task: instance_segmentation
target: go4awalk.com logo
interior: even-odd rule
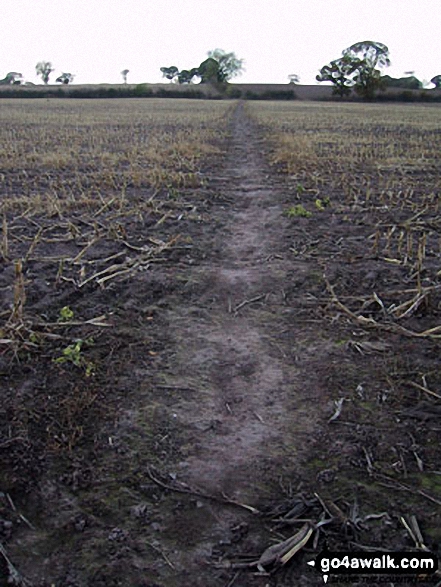
[[[356,576],[365,575],[370,576],[391,575],[411,578],[408,576],[426,576],[434,575],[438,568],[438,561],[435,555],[429,552],[403,552],[385,553],[377,552],[373,553],[359,552],[332,552],[325,549],[319,554],[315,560],[307,563],[322,573],[324,583],[328,582],[330,576],[337,575]]]

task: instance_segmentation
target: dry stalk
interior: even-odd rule
[[[429,550],[425,544],[415,515],[411,515],[407,517],[407,519],[403,516],[400,517],[400,520],[404,526],[415,543],[416,548],[429,552]]]
[[[0,552],[6,564],[8,571],[9,576],[7,579],[7,583],[13,585],[26,587],[30,587],[31,585],[19,572],[13,564],[9,558],[5,549],[2,543],[0,543]]]
[[[407,246],[406,255],[406,261],[413,258],[413,234],[411,230],[407,228],[406,242]]]
[[[100,236],[94,236],[90,241],[77,255],[71,262],[73,264],[78,264],[81,259],[88,250],[95,244],[100,240]]]
[[[42,327],[49,328],[47,327],[56,328],[63,328],[77,326],[82,326],[89,325],[99,327],[113,327],[107,320],[107,315],[101,315],[94,318],[82,321],[75,320],[62,322],[36,322],[35,324]]]
[[[357,315],[348,308],[340,301],[335,293],[334,289],[324,274],[324,280],[328,290],[332,298],[332,302],[336,304],[342,311],[354,321],[363,327],[369,328],[373,328],[384,331],[391,332],[409,337],[422,338],[441,339],[441,325],[426,330],[422,332],[415,332],[396,324],[386,324],[380,323],[371,318],[367,318],[361,315]]]
[[[420,291],[412,299],[405,302],[401,304],[397,307],[394,307],[391,311],[397,319],[402,319],[410,317],[420,306],[427,298],[430,292],[426,290],[427,291],[423,291],[419,286]]]
[[[64,263],[65,261],[64,259],[60,259],[58,262],[58,267],[55,280],[56,285],[58,286],[60,282],[63,278]]]
[[[401,256],[402,252],[403,245],[404,235],[405,234],[403,230],[401,230],[399,235],[398,240],[397,256],[398,258]]]
[[[417,281],[417,287],[420,292],[422,288],[421,278],[421,274],[423,270],[423,264],[425,259],[426,253],[426,247],[427,237],[426,233],[423,233],[418,240],[417,259],[416,263]]]
[[[155,249],[152,248],[144,251],[134,259],[128,259],[125,263],[119,264],[114,264],[86,278],[83,277],[77,285],[80,288],[84,287],[88,282],[95,281],[101,286],[111,279],[124,275],[133,273],[141,267],[144,268],[148,267],[149,263],[158,259],[159,254],[173,246],[179,239],[180,235],[179,234],[171,239],[167,243],[163,243]]]
[[[381,473],[375,472],[374,474],[375,478],[383,480],[384,482],[379,482],[379,484],[389,488],[390,489],[391,487],[397,490],[406,491],[411,493],[415,495],[419,495],[441,507],[441,501],[424,490],[420,489],[415,489],[410,486],[387,475]]]
[[[228,505],[232,505],[246,510],[254,514],[260,514],[260,511],[250,505],[241,503],[231,499],[224,494],[220,497],[215,495],[205,493],[198,489],[192,489],[185,485],[175,482],[171,484],[166,483],[159,479],[153,471],[149,468],[147,468],[147,474],[151,480],[159,486],[165,489],[180,493],[198,496],[199,497],[204,498]]]
[[[259,559],[256,563],[257,568],[262,572],[265,571],[264,566],[275,564],[285,564],[300,550],[305,546],[314,530],[314,526],[309,523],[305,523],[297,533],[284,541],[269,547],[264,551]]]
[[[408,381],[407,383],[412,386],[419,390],[424,392],[431,396],[441,400],[441,395],[431,390],[425,386],[423,386],[417,383],[412,381]]]
[[[40,226],[23,260],[25,262],[27,262],[30,257],[33,253],[37,245],[40,240],[41,235],[44,230],[44,228]]]
[[[26,299],[25,284],[22,265],[22,260],[16,260],[15,265],[14,297],[12,313],[11,314],[9,321],[10,324],[22,324],[23,320],[23,310]]]
[[[9,256],[9,250],[8,231],[8,227],[6,215],[3,217],[2,230],[2,240],[0,253],[4,261],[7,261]]]
[[[94,213],[94,217],[98,216],[113,204],[117,198],[116,196],[111,198],[106,202],[104,202],[102,206],[99,210]]]
[[[379,231],[378,227],[375,233],[372,248],[372,254],[376,255],[378,253],[379,249],[379,245],[381,237],[380,233],[380,229]]]

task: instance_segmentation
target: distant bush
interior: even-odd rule
[[[95,99],[106,98],[111,98],[130,97],[130,89],[107,87],[95,87],[91,87],[77,88],[73,87],[68,91],[63,92],[60,88],[58,97],[75,98]]]
[[[258,92],[247,90],[245,93],[245,98],[249,100],[292,100],[297,99],[297,97],[294,90],[267,90],[262,92]]]
[[[138,84],[133,91],[134,96],[137,97],[150,97],[154,94],[153,93],[152,89],[146,84]]]
[[[190,88],[184,91],[177,89],[176,90],[170,89],[160,88],[155,94],[156,97],[169,98],[175,98],[198,99],[205,99],[209,97],[205,93],[200,90]]]
[[[242,98],[243,94],[242,90],[239,89],[231,86],[227,86],[225,93],[226,97],[233,99],[238,99]]]
[[[385,102],[405,102],[409,103],[418,102],[427,102],[434,103],[441,102],[441,93],[436,92],[436,93],[431,90],[421,91],[404,90],[400,92],[391,92],[381,93],[376,96],[376,101]]]
[[[8,90],[0,89],[0,98],[47,98],[51,94],[46,90],[41,91],[35,90],[29,90],[23,91],[16,86],[14,86],[14,89]]]
[[[419,95],[415,94],[408,90],[404,90],[406,91],[401,92],[398,94],[400,101],[407,102],[413,102],[418,100],[419,99]]]
[[[383,75],[380,80],[382,84],[386,88],[402,88],[406,90],[417,89],[422,89],[422,83],[419,79],[414,76],[410,76],[399,78],[393,78],[388,75]]]
[[[422,101],[433,102],[441,102],[441,93],[439,92],[433,92],[433,94],[431,90],[427,91],[424,91],[420,92],[420,96]]]

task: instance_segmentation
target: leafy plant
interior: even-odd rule
[[[312,216],[312,213],[305,208],[302,204],[297,204],[287,209],[285,213],[288,218],[297,217],[303,217],[308,218]]]
[[[72,309],[68,306],[65,306],[60,310],[59,315],[58,322],[68,322],[73,319],[74,315],[74,313]]]
[[[62,355],[53,360],[55,363],[60,364],[70,363],[80,368],[84,368],[86,376],[90,376],[94,369],[94,364],[83,356],[83,344],[89,345],[93,344],[93,339],[91,338],[86,340],[79,339],[74,343],[65,347],[62,351]]]
[[[315,207],[320,211],[324,211],[326,207],[328,207],[330,203],[330,201],[329,197],[326,197],[322,199],[321,198],[317,198],[315,201]]]

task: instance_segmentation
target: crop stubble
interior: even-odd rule
[[[180,384],[166,366],[175,360],[165,317],[177,303],[205,319],[207,295],[191,267],[218,261],[223,245],[218,242],[237,212],[234,187],[223,187],[224,160],[238,117],[227,102],[149,101],[2,100],[0,115],[1,216],[1,375],[5,382],[0,442],[2,465],[2,503],[3,537],[25,572],[40,564],[55,535],[70,536],[78,565],[87,564],[96,584],[100,584],[98,562],[112,559],[108,572],[120,579],[127,569],[113,560],[124,544],[133,567],[137,552],[150,566],[152,576],[175,585],[170,536],[151,541],[150,555],[159,553],[162,565],[142,552],[134,527],[147,519],[159,536],[171,513],[158,516],[156,508],[184,509],[177,517],[177,548],[187,532],[178,522],[191,519],[192,502],[173,501],[173,494],[142,480],[147,463],[165,472],[186,455],[190,433],[173,425],[172,410],[179,395],[192,394],[191,373]],[[247,140],[267,158],[275,204],[280,206],[280,226],[267,226],[268,234],[280,233],[281,244],[271,265],[283,276],[282,299],[251,290],[233,305],[225,300],[230,313],[248,312],[261,326],[280,356],[303,367],[303,376],[327,390],[308,465],[289,462],[287,446],[260,470],[275,477],[254,500],[283,520],[299,492],[318,491],[334,521],[325,537],[339,547],[360,543],[392,548],[406,544],[405,526],[399,518],[415,514],[432,549],[439,539],[439,411],[441,390],[438,366],[440,328],[440,169],[441,113],[438,107],[291,103],[252,103],[239,116],[249,118]],[[36,553],[26,565],[15,537],[27,526],[11,508],[11,500],[36,517],[36,504],[52,499],[59,509],[52,518],[47,509],[42,517],[46,537],[28,538]],[[250,549],[263,534],[259,523],[255,538],[246,538],[248,520],[240,536],[220,547],[217,559]],[[99,527],[88,561],[80,546],[83,528]],[[135,384],[144,389],[146,378],[163,396],[136,396]],[[67,559],[60,557],[60,568],[53,567],[51,577],[67,576]],[[274,586],[292,582],[289,572],[272,577]],[[138,456],[134,437],[142,437],[149,454]],[[121,510],[137,510],[126,530]],[[115,452],[97,464],[104,442]],[[67,494],[80,502],[79,506],[60,507]],[[365,517],[383,513],[373,529]],[[94,499],[91,494],[101,483],[106,489]],[[134,570],[127,584],[141,585]],[[104,539],[106,523],[117,528]],[[261,585],[255,575],[242,584]],[[271,319],[284,326],[271,333]],[[203,571],[188,584],[205,580]],[[225,174],[225,181],[239,181],[237,176]],[[142,415],[132,409],[141,400]],[[276,318],[265,314],[272,305]]]

